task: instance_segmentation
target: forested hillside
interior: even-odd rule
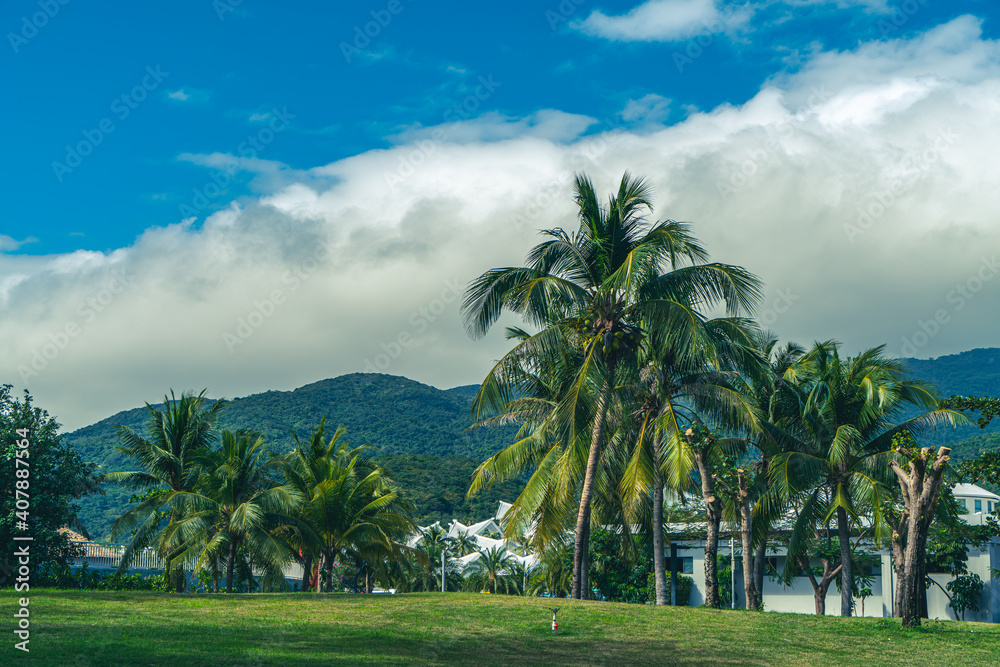
[[[317,382],[292,391],[270,391],[233,400],[220,421],[223,428],[250,428],[263,432],[275,453],[287,452],[293,445],[292,431],[306,436],[325,414],[330,432],[339,425],[346,426],[351,444],[369,443],[378,448],[377,454],[416,505],[416,518],[422,523],[453,518],[465,521],[492,515],[499,499],[513,500],[522,486],[513,481],[466,501],[464,495],[476,464],[509,442],[514,429],[469,431],[469,408],[478,386],[468,385],[444,391],[402,377],[379,374],[351,374]],[[944,397],[956,394],[1000,396],[1000,349],[988,348],[928,360],[905,359],[914,375],[937,383]],[[128,468],[116,450],[118,442],[114,426],[120,424],[142,431],[149,411],[143,407],[122,412],[65,436],[87,461],[98,463],[105,472]],[[1000,445],[1000,424],[994,424],[984,432],[975,427],[938,431],[920,439],[928,444],[952,443],[954,459],[970,458]],[[86,498],[81,504],[81,518],[95,537],[104,537],[131,493],[110,486],[107,496]]]
[[[232,400],[220,419],[220,428],[250,428],[262,432],[275,452],[284,453],[294,446],[292,431],[305,438],[325,415],[329,434],[340,424],[348,429],[348,441],[355,445],[370,444],[377,448],[376,456],[419,455],[418,457],[390,459],[404,489],[417,502],[417,519],[446,518],[446,508],[459,519],[471,510],[462,502],[473,469],[479,461],[501,448],[512,433],[513,429],[470,430],[469,408],[476,388],[460,387],[447,392],[402,377],[379,374],[351,374],[310,384],[290,392],[272,391]],[[143,433],[148,413],[146,406],[122,412],[65,436],[86,461],[100,464],[102,473],[130,468],[115,448],[119,445],[115,425],[124,425]],[[104,537],[132,493],[109,485],[106,496],[88,497],[81,502],[80,517],[94,537]],[[491,505],[486,513],[491,515],[501,494],[497,491],[473,500],[477,517],[485,508],[479,504]],[[455,470],[428,475],[429,486],[413,470],[432,470],[437,467],[450,466]],[[514,484],[503,497],[510,499],[520,489]]]
[[[963,353],[924,360],[911,358],[903,359],[912,371],[912,376],[934,382],[939,388],[943,397],[955,395],[976,396],[1000,396],[1000,348],[977,348]],[[971,458],[976,456],[982,447],[990,448],[988,442],[996,446],[996,439],[982,438],[986,434],[1000,434],[1000,422],[995,422],[983,431],[976,426],[962,427],[954,430],[942,429],[918,439],[922,442],[931,445],[962,443],[953,449],[953,458]]]

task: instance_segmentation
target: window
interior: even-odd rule
[[[963,498],[958,500],[961,504],[963,509],[967,512],[968,510],[968,504],[966,498]]]
[[[688,557],[678,556],[678,574],[693,574],[693,557]],[[669,555],[665,555],[665,564],[667,576],[670,576],[672,571],[672,563]]]
[[[982,502],[979,498],[974,501],[974,512],[977,513],[982,513]]]

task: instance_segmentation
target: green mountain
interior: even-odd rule
[[[469,409],[478,385],[466,385],[444,391],[402,377],[379,374],[351,374],[317,382],[292,391],[270,391],[233,400],[223,413],[222,428],[251,428],[263,433],[275,452],[284,453],[293,447],[292,431],[305,437],[325,414],[330,434],[339,425],[346,426],[350,443],[375,445],[380,462],[400,483],[405,493],[415,502],[417,519],[422,525],[437,520],[482,518],[493,512],[499,499],[513,499],[522,486],[514,480],[467,501],[464,497],[472,473],[478,463],[511,441],[513,428],[469,431]],[[944,396],[957,395],[1000,396],[1000,348],[987,348],[931,359],[905,359],[913,375],[938,384]],[[87,461],[98,463],[105,472],[130,468],[117,452],[118,439],[114,425],[125,425],[142,432],[149,411],[143,407],[125,411],[65,436]],[[938,431],[920,439],[928,444],[953,444],[953,458],[969,458],[1000,445],[1000,423],[996,423],[984,432],[975,427]],[[81,501],[80,516],[94,537],[104,537],[114,519],[118,517],[131,494],[110,486],[106,496],[90,497]]]
[[[284,453],[294,447],[293,431],[305,438],[325,415],[330,436],[338,425],[347,428],[347,440],[353,444],[372,444],[381,463],[397,476],[404,490],[417,505],[416,518],[420,523],[453,517],[462,519],[494,512],[498,499],[515,497],[521,486],[511,482],[465,502],[464,497],[475,465],[508,443],[514,429],[468,429],[471,423],[469,413],[476,386],[445,391],[401,377],[379,374],[351,374],[310,384],[290,392],[270,391],[232,400],[220,419],[220,428],[250,428],[264,433],[273,452]],[[116,425],[124,425],[143,434],[149,410],[143,407],[122,412],[65,436],[86,461],[97,463],[103,473],[131,469],[129,464],[117,451],[118,441]],[[80,502],[80,518],[94,538],[103,538],[128,501],[130,492],[108,485],[105,496],[89,497]],[[423,472],[429,484],[422,483],[419,472]]]
[[[963,353],[924,360],[909,358],[903,360],[910,367],[912,377],[928,380],[936,384],[945,398],[954,395],[977,396],[1000,396],[1000,348],[977,348]],[[952,458],[974,458],[989,439],[982,439],[983,435],[1000,433],[1000,422],[995,421],[984,431],[974,425],[953,429],[939,429],[920,438],[920,442],[935,446],[958,443],[963,445],[953,448]]]

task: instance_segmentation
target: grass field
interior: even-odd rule
[[[393,596],[250,595],[224,596],[32,591],[30,655],[15,649],[11,618],[18,595],[2,591],[4,626],[0,665],[54,665],[80,667],[111,665],[193,666],[197,665],[296,666],[384,664],[397,665],[674,665],[956,665],[1000,665],[1000,625],[932,621],[921,629],[904,631],[895,619],[846,619],[800,615],[742,612],[463,594],[417,594]],[[559,606],[559,632],[550,633],[550,607]]]

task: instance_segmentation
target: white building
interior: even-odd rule
[[[968,574],[977,574],[984,583],[979,611],[966,610],[964,620],[1000,623],[1000,580],[992,577],[991,568],[1000,569],[1000,538],[994,538],[982,549],[970,548],[967,563]],[[855,598],[855,608],[857,615],[871,617],[894,617],[895,572],[893,568],[891,550],[883,549],[879,551],[880,563],[875,569],[871,587],[872,595],[864,600]],[[807,577],[797,577],[791,586],[786,586],[765,576],[762,589],[765,610],[811,614],[815,612],[813,589]],[[974,485],[957,483],[953,489],[954,497],[969,511],[962,518],[971,525],[983,525],[989,513],[1000,508],[1000,496]],[[705,595],[704,576],[704,540],[677,540],[677,542],[693,548],[678,553],[682,561],[678,571],[690,575],[694,579],[689,605],[696,606],[703,604]],[[943,590],[952,579],[951,575],[930,573],[929,577],[936,583],[927,590],[928,618],[957,621],[956,611],[948,606],[949,600]],[[719,555],[735,555],[736,566],[734,571],[737,606],[745,601],[742,568],[742,551],[737,533],[731,550],[728,532],[719,542]],[[835,581],[828,589],[825,604],[827,615],[840,615],[840,592]],[[767,557],[775,570],[782,571],[785,564],[785,551],[780,548],[767,550]],[[867,542],[868,551],[875,551],[872,542]],[[685,526],[675,526],[675,530],[680,533]],[[692,526],[686,526],[686,533],[690,535]]]
[[[1000,580],[992,577],[991,568],[1000,569],[1000,538],[995,538],[982,549],[970,548],[967,563],[968,572],[979,576],[984,585],[979,611],[966,610],[964,620],[1000,623]],[[896,581],[890,549],[879,550],[880,563],[875,567],[870,588],[872,595],[863,600],[855,598],[855,614],[870,617],[892,617]],[[797,577],[789,587],[765,575],[763,590],[764,607],[768,611],[814,614],[815,610],[813,590],[807,577]],[[691,577],[693,581],[689,605],[701,606],[705,600],[704,570],[704,540],[674,537],[673,541],[684,548],[678,550],[678,572]],[[968,513],[962,517],[970,525],[983,525],[989,513],[1000,509],[1000,496],[974,485],[956,484],[953,490],[956,499],[967,508]],[[511,507],[509,503],[501,502],[494,517],[469,526],[453,521],[447,530],[451,538],[468,531],[474,537],[482,550],[507,545],[503,540],[487,537],[502,532],[502,518]],[[931,574],[930,578],[937,584],[927,590],[928,618],[955,621],[957,616],[943,590],[951,579],[949,574]],[[731,543],[729,533],[724,533],[719,543],[719,555],[735,555],[734,582],[738,607],[745,602],[742,568],[742,551],[737,534]],[[840,593],[835,580],[828,588],[825,603],[826,615],[840,615]],[[669,535],[703,534],[704,524],[672,524],[664,527]],[[773,570],[779,572],[784,569],[786,555],[783,548],[768,549],[766,556]],[[510,551],[511,556],[531,567],[538,562],[533,555],[522,557]],[[471,554],[461,559],[463,567],[478,558],[478,554]],[[667,550],[668,579],[670,574],[669,548]],[[869,540],[868,551],[877,551]]]

